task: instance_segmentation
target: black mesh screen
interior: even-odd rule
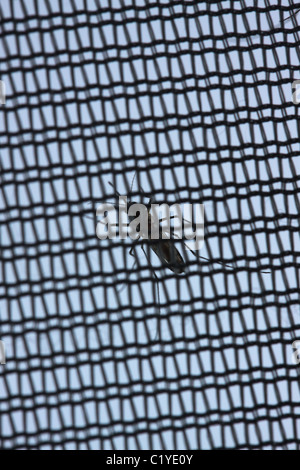
[[[300,444],[299,365],[295,340],[300,340],[299,279],[299,108],[297,94],[300,56],[297,6],[291,2],[98,0],[3,0],[0,5],[1,25],[1,321],[0,338],[5,346],[6,364],[0,365],[0,432],[2,449],[269,449],[296,449]],[[116,201],[115,191],[109,183],[136,202],[203,203],[205,207],[205,243],[195,257],[179,239],[175,244],[185,261],[184,274],[177,275],[163,265],[147,244],[126,239],[99,240],[96,235],[96,207],[100,202]]]

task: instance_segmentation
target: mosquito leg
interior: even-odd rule
[[[151,261],[142,244],[141,247],[144,253],[149,264],[150,268],[156,279],[157,290],[158,296],[158,303],[159,317],[158,321],[156,334],[154,340],[155,341],[160,338],[160,302],[159,283],[159,279],[156,274],[154,270],[152,268]]]
[[[120,197],[120,194],[115,188],[111,182],[108,182],[109,185],[114,189],[116,194]]]
[[[297,10],[297,11],[283,20],[283,24],[285,22],[294,16],[295,18],[300,11],[300,9]]]
[[[135,255],[133,253],[134,247],[132,247],[129,252],[129,254],[135,258]]]
[[[207,261],[212,262],[212,260],[211,260],[207,258],[202,256],[198,256],[195,252],[195,251],[190,248],[185,242],[183,242],[186,248],[190,250],[195,257],[198,258],[198,257]],[[232,269],[236,269],[234,267],[225,263],[220,262],[216,261],[213,261],[215,263],[228,267]],[[181,238],[175,232],[173,235],[178,238]],[[272,273],[269,271],[260,271],[263,273]],[[167,230],[165,230],[165,232],[170,234],[171,236],[171,232]]]
[[[198,257],[207,261],[213,262],[211,261],[213,260],[211,260],[207,258],[202,256],[198,256],[195,251],[190,248],[185,242],[183,242],[186,248],[190,250],[195,257],[198,258]],[[215,263],[228,267],[232,269],[234,269],[234,267],[221,262],[215,261],[213,261]]]
[[[186,248],[190,250],[195,257],[198,258],[198,257],[207,261],[211,262],[211,260],[207,258],[202,256],[198,256],[195,251],[190,248],[185,242],[183,242]],[[232,269],[234,269],[234,267],[221,262],[215,261],[212,262],[228,267]],[[175,234],[173,234],[175,237],[180,238],[179,235]],[[171,233],[167,231],[166,229],[166,233]]]
[[[181,218],[177,215],[171,215],[173,216],[163,218],[158,221],[161,222],[162,222],[166,220],[178,218],[178,219]],[[191,222],[186,219],[182,218],[182,220],[187,222],[191,224]]]
[[[213,261],[215,263],[228,267],[232,269],[236,269],[234,267],[225,263],[219,262],[217,261]],[[186,246],[193,254],[197,259],[198,257],[198,255],[194,252],[196,251],[192,250],[184,241],[185,248]],[[202,256],[199,256],[199,258],[204,259],[204,260],[212,262],[212,260],[209,259]],[[265,273],[272,273],[270,272],[262,271],[260,272]]]
[[[134,246],[130,249],[129,253],[131,256],[135,258],[135,262],[133,264],[131,268],[131,272],[132,270],[135,266],[137,263],[136,257],[133,252],[134,248]],[[124,284],[118,291],[119,293],[123,291],[122,290],[126,287],[126,284]]]
[[[130,270],[132,271],[132,269],[136,266],[137,262],[136,257],[133,252],[133,251],[135,247],[133,246],[132,246],[129,252],[130,255],[135,258],[135,261],[132,266]],[[120,289],[117,289],[118,293],[122,292],[126,286],[126,282]]]
[[[93,220],[95,220],[96,216],[91,216],[84,214],[83,213],[83,217]],[[123,207],[125,208],[127,207],[123,204],[119,204],[118,208],[119,207]],[[107,202],[113,205],[114,204],[109,201],[105,201]],[[89,201],[88,204],[92,204],[92,201]],[[116,226],[116,224],[111,224],[111,226]],[[105,223],[102,221],[98,221],[103,224]],[[117,207],[118,206],[114,206],[116,210]]]
[[[177,215],[171,215],[173,216],[162,218],[163,219],[159,219],[159,223],[160,222],[171,219],[178,218],[180,217]],[[183,220],[185,220],[184,218]]]
[[[136,257],[133,252],[134,248],[135,248],[134,244],[140,239],[139,235],[138,238],[133,241],[133,245],[130,250],[129,253],[129,254],[135,258],[136,260]],[[133,266],[136,264],[135,262]]]

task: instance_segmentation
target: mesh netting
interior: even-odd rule
[[[6,364],[0,366],[1,447],[5,449],[139,449],[298,448],[300,443],[299,366],[292,358],[294,340],[300,340],[299,281],[299,179],[296,160],[299,155],[299,105],[292,100],[293,82],[299,78],[300,53],[297,8],[291,1],[227,1],[57,0],[1,1],[1,80],[6,86],[6,103],[1,105],[1,337],[6,349]],[[99,240],[96,235],[96,207],[100,202],[117,201],[110,183],[121,193],[138,202],[203,203],[205,207],[205,243],[195,257],[179,239],[175,244],[185,261],[185,273],[177,275],[165,267],[150,249],[145,255],[140,244],[129,239]]]

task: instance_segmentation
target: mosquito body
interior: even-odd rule
[[[185,272],[185,264],[183,259],[181,255],[174,245],[174,244],[164,239],[160,239],[158,243],[152,242],[150,245],[150,247],[164,265],[173,272],[177,274],[181,274]]]
[[[161,262],[165,267],[169,269],[176,274],[180,274],[185,272],[185,264],[183,259],[181,255],[173,243],[168,240],[172,235],[168,236],[167,233],[162,230],[160,225],[159,228],[159,239],[152,239],[147,236],[151,233],[152,228],[155,224],[155,220],[150,211],[151,209],[150,200],[148,204],[147,213],[148,211],[147,218],[148,216],[147,225],[147,231],[143,231],[141,228],[138,239],[141,238],[144,240],[147,240],[148,245],[157,256]],[[128,215],[130,221],[132,221],[136,218],[134,216]],[[129,202],[128,206],[129,208],[135,204],[135,202]],[[148,260],[148,256],[144,249],[143,245],[142,243],[142,248]],[[116,195],[120,198],[120,193],[115,190]],[[133,247],[130,251],[130,255],[134,256],[133,253]],[[162,219],[158,221],[159,225],[164,219]],[[109,183],[112,187],[114,186],[110,183]]]

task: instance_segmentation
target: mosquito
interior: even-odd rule
[[[151,209],[151,199],[150,197],[147,207],[148,216],[147,223],[147,229],[146,233],[141,230],[138,237],[135,241],[142,239],[147,242],[147,246],[156,254],[162,266],[168,269],[177,275],[183,274],[187,271],[187,266],[182,256],[179,251],[175,246],[174,241],[174,235],[170,232],[163,230],[160,224],[167,218],[162,218],[158,220],[159,226],[159,239],[154,239],[148,238],[148,234],[151,233],[151,228],[155,223],[156,221],[150,211]],[[154,269],[149,255],[144,248],[144,243],[142,243],[141,248],[148,262],[150,268],[156,280],[157,290],[157,295],[159,315],[160,317],[160,302],[159,279]],[[114,189],[116,197],[121,197],[121,195],[116,189],[110,181],[109,184]],[[198,256],[187,244],[183,242],[184,244],[193,254],[197,259]],[[160,337],[159,320],[155,340]],[[133,245],[129,252],[130,255],[136,258],[133,252],[135,247]],[[233,269],[233,267],[224,263],[218,262],[217,263],[230,268]],[[133,184],[136,174],[136,172],[131,183],[130,194],[132,191]],[[128,208],[130,208],[136,202],[129,201]],[[130,221],[134,220],[135,216],[127,215]],[[202,256],[198,257],[210,262],[210,260]],[[173,215],[169,219],[178,217],[179,216]]]
[[[161,229],[161,225],[159,228],[159,240],[152,240],[148,238],[148,234],[155,223],[154,219],[150,212],[151,208],[151,198],[148,203],[148,207],[147,234],[141,230],[139,236],[138,234],[137,241],[141,238],[145,240],[147,239],[150,247],[157,256],[162,264],[173,272],[177,274],[181,274],[185,272],[185,264],[183,259],[181,255],[177,249],[174,245],[174,243],[170,243],[169,238],[166,232]],[[121,197],[120,193],[113,187],[112,183],[108,183],[114,188],[116,196]],[[145,250],[143,244],[140,245],[145,255],[148,260],[148,256]],[[136,217],[128,215],[129,220],[133,221]],[[129,208],[135,204],[135,202],[129,202],[128,206]],[[130,255],[134,257],[133,251],[134,247],[132,247],[130,251]],[[165,218],[159,220],[159,224],[165,220]],[[176,216],[171,216],[172,219]]]
[[[141,239],[147,242],[148,247],[155,253],[163,267],[167,268],[177,275],[184,274],[187,270],[187,266],[182,256],[179,251],[175,246],[174,241],[174,234],[173,234],[162,229],[161,224],[166,218],[159,219],[159,239],[154,239],[148,238],[148,234],[151,233],[151,228],[156,221],[151,213],[151,199],[150,197],[147,207],[148,218],[147,221],[148,229],[146,233],[141,230],[135,242]],[[156,280],[157,286],[157,295],[159,314],[160,316],[160,304],[159,279],[153,268],[150,258],[144,247],[144,243],[141,243],[141,248],[148,262],[150,268]],[[212,262],[209,258],[197,255],[184,241],[183,243],[186,248],[198,259],[204,259],[205,261]],[[116,197],[122,197],[110,181],[109,184],[113,189]],[[234,270],[233,266],[217,261],[213,262]],[[133,266],[136,264],[136,257],[133,253],[135,246],[132,246],[129,252],[130,255],[135,258],[135,262]],[[130,192],[132,192],[133,185],[136,174],[135,172],[131,185]],[[135,204],[135,202],[129,201],[128,208]],[[136,217],[128,215],[129,220],[133,221]],[[159,326],[158,326],[155,341],[159,336]],[[169,219],[178,217],[179,216],[173,215]],[[271,273],[268,271],[262,271],[262,273]],[[121,292],[122,288],[117,292]]]
[[[151,228],[156,223],[150,212],[151,208],[151,199],[150,197],[147,207],[148,218],[147,221],[147,234],[141,230],[136,241],[141,238],[147,241],[148,247],[156,254],[162,265],[176,274],[183,274],[186,270],[186,266],[182,256],[174,244],[175,243],[169,241],[170,236],[164,231],[162,229],[160,224],[167,218],[163,218],[158,221],[159,225],[159,239],[152,240],[148,237],[148,233],[151,233]],[[141,248],[148,262],[157,284],[157,295],[159,315],[160,317],[160,302],[159,283],[159,279],[152,266],[150,258],[144,247],[144,243],[142,243]],[[121,197],[121,194],[116,189],[110,181],[109,184],[114,190],[116,196]],[[158,323],[157,332],[154,340],[160,337],[159,320]],[[135,247],[133,245],[129,252],[129,254],[135,258],[133,251]],[[129,208],[136,203],[130,201],[127,208]],[[130,192],[131,193],[136,172],[132,181]],[[128,215],[129,220],[133,221],[135,217]],[[177,216],[172,216],[169,218],[174,218]],[[134,264],[135,266],[136,260]]]
[[[183,274],[186,270],[186,264],[177,248],[175,246],[174,241],[170,243],[170,239],[174,240],[172,232],[167,233],[161,226],[161,222],[165,221],[167,218],[158,219],[159,227],[159,239],[157,240],[149,239],[147,234],[151,232],[151,227],[155,224],[155,220],[150,212],[151,208],[151,197],[147,203],[148,209],[147,233],[141,232],[137,240],[141,238],[147,241],[148,245],[157,256],[163,266],[169,269],[176,274]],[[121,194],[116,189],[110,181],[109,184],[114,190],[116,196],[121,197]],[[197,259],[198,255],[184,242],[185,247],[191,251]],[[149,263],[151,264],[148,256],[144,249],[143,244],[140,245]],[[233,269],[233,267],[224,263],[215,261],[217,263]],[[133,184],[136,174],[135,172],[131,185],[130,193],[132,190]],[[134,257],[133,251],[134,247],[132,247],[129,254]],[[131,222],[136,217],[128,215]],[[198,257],[210,262],[209,259],[202,256]],[[128,207],[130,207],[136,203],[130,201]],[[170,219],[178,217],[179,216],[173,215]],[[174,235],[178,237],[175,233]]]

